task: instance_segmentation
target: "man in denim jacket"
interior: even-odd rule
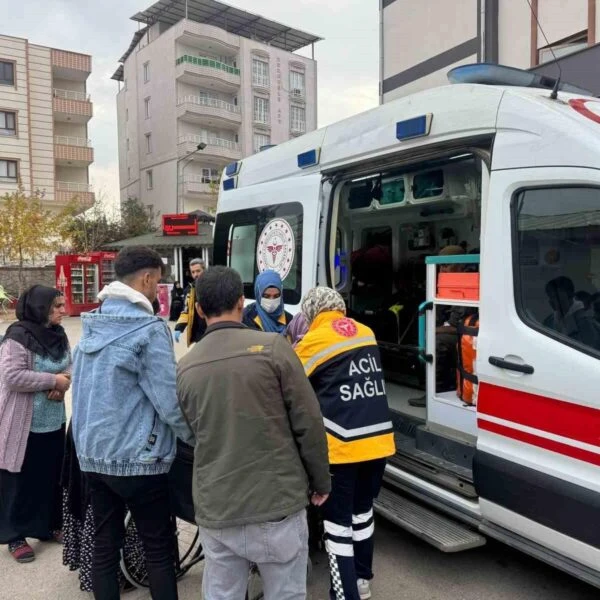
[[[95,539],[92,569],[92,581],[95,600],[112,600],[119,597],[118,574],[119,552],[123,540],[125,505],[130,509],[144,546],[152,599],[173,600],[177,598],[173,551],[174,547],[170,510],[167,474],[175,457],[177,436],[189,443],[193,441],[192,434],[179,409],[176,394],[176,364],[170,332],[165,322],[154,315],[152,306],[163,267],[161,256],[147,247],[131,247],[121,251],[115,262],[116,281],[107,286],[98,296],[103,303],[98,310],[82,315],[82,337],[74,356],[73,379],[73,434],[81,469],[88,475],[95,526]]]

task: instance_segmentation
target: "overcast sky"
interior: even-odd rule
[[[137,26],[129,17],[153,4],[153,0],[101,0],[93,2],[85,0],[22,0],[10,2],[10,11],[4,11],[0,33],[29,39],[33,43],[91,54],[93,58],[93,71],[87,85],[94,105],[94,116],[90,123],[90,135],[95,151],[95,162],[91,169],[91,179],[97,191],[105,194],[110,201],[119,198],[116,105],[117,82],[110,79],[118,65],[118,59],[128,47]],[[326,40],[317,44],[315,56],[318,62],[319,127],[378,105],[379,20],[378,3],[371,0],[228,0],[229,4],[320,36]]]

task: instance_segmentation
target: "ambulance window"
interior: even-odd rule
[[[233,225],[231,228],[230,241],[230,257],[229,266],[238,271],[245,285],[248,283],[252,284],[254,280],[255,256],[255,252],[257,233],[257,225],[241,225],[237,226]]]
[[[384,181],[382,185],[382,194],[380,202],[381,205],[389,205],[403,202],[405,197],[405,186],[404,177],[399,177],[401,178]]]
[[[413,176],[413,194],[415,199],[423,199],[435,197],[440,195],[443,193],[444,185],[444,173],[442,169],[438,169]]]
[[[303,233],[303,212],[301,203],[284,203],[257,208],[253,208],[219,214],[215,225],[214,242],[214,263],[232,267],[239,272],[243,280],[245,298],[254,299],[254,281],[259,272],[259,262],[262,270],[270,267],[282,274],[284,289],[284,303],[289,304],[299,304],[301,297],[302,239]]]
[[[591,354],[600,352],[600,188],[582,187],[561,187],[556,188],[530,189],[518,192],[513,199],[512,207],[513,215],[515,278],[515,296],[518,311],[523,321],[533,328],[564,343]]]

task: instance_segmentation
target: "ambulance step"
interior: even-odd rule
[[[485,544],[486,540],[483,536],[444,516],[395,493],[383,487],[374,505],[375,511],[395,524],[422,539],[443,552],[458,552],[478,547]]]
[[[397,453],[389,459],[389,463],[403,470],[408,471],[420,477],[468,498],[476,498],[477,494],[474,487],[471,470],[423,451],[416,448],[416,442],[414,438],[396,433],[395,440]]]

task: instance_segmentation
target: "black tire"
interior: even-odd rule
[[[134,521],[128,511],[125,520],[125,542],[121,554],[120,568],[126,580],[137,588],[145,588],[149,586],[142,543],[137,534]],[[176,518],[175,542],[177,543],[176,576],[179,580],[189,569],[204,558],[203,549],[199,539],[198,526]]]

